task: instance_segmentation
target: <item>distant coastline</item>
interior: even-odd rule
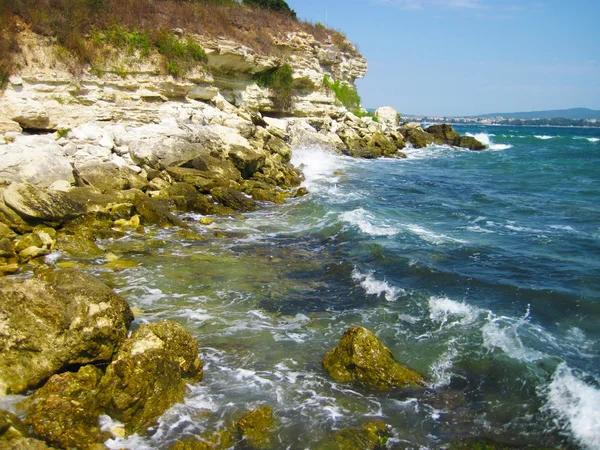
[[[429,123],[433,124],[440,123],[449,123],[453,125],[475,125],[498,126],[526,126],[549,127],[584,128],[600,128],[600,120],[594,119],[567,119],[563,118],[545,119],[524,119],[497,117],[493,118],[483,117],[448,117],[426,116],[416,116],[402,115],[403,119],[413,122],[420,123]]]

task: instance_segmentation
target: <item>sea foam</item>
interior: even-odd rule
[[[600,141],[600,138],[587,138],[588,141],[592,143],[596,143]]]
[[[490,136],[494,136],[496,135],[485,133],[480,133],[472,134],[467,132],[465,136],[469,136],[473,137],[483,144],[487,146],[491,150],[498,150],[496,151],[506,150],[512,148],[512,145],[508,144],[503,144],[493,143],[490,138]]]
[[[553,136],[543,135],[535,135],[534,137],[541,140],[548,140],[553,139]]]
[[[373,216],[363,209],[360,208],[355,210],[349,211],[342,213],[339,217],[342,221],[358,227],[361,232],[375,236],[392,236],[398,233],[398,229],[389,226],[385,224],[373,224],[377,221]]]
[[[564,431],[569,431],[584,449],[597,449],[600,442],[600,389],[587,383],[574,374],[572,370],[563,362],[557,369],[550,384],[545,391],[547,402],[544,409],[553,413],[557,416]]]
[[[352,279],[360,284],[360,285],[365,291],[367,295],[384,295],[387,301],[395,301],[400,293],[404,292],[402,289],[392,286],[384,280],[382,281],[376,279],[373,272],[365,273],[360,272],[359,270],[355,268],[352,273]]]
[[[336,171],[341,169],[347,165],[344,158],[322,148],[316,147],[302,147],[294,150],[291,162],[295,167],[301,168],[305,178],[304,184],[309,190],[314,189],[316,185],[324,183],[331,184],[335,183],[339,180],[339,176],[335,175]]]
[[[465,303],[460,303],[445,297],[437,297],[433,296],[428,299],[428,304],[430,312],[430,318],[432,321],[440,324],[440,329],[444,327],[451,327],[457,325],[466,325],[472,323],[478,318],[482,311]]]

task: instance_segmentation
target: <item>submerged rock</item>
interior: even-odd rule
[[[128,430],[143,432],[155,422],[172,405],[183,400],[187,382],[199,382],[203,375],[202,361],[198,357],[198,341],[177,323],[165,321],[143,325],[124,342],[112,362],[107,368],[106,373],[100,384],[99,391],[100,402],[110,416],[124,423]]]
[[[166,207],[162,205],[159,201],[151,198],[140,192],[136,192],[133,203],[137,211],[146,224],[155,224],[161,227],[179,226],[186,227],[182,220],[170,213]]]
[[[260,449],[271,448],[275,443],[270,432],[274,426],[273,411],[271,407],[266,404],[245,414],[241,419],[237,421],[236,426],[246,440],[251,449]]]
[[[66,449],[74,448],[87,449],[108,439],[110,435],[100,430],[99,423],[100,410],[97,395],[98,385],[103,373],[91,364],[81,368],[77,373],[69,372],[51,377],[43,387],[39,389],[22,403],[26,413],[26,423],[31,426],[35,433],[51,445]]]
[[[337,346],[327,354],[323,361],[324,367],[335,380],[341,382],[360,382],[378,389],[389,389],[395,387],[419,386],[425,384],[422,376],[416,372],[399,364],[394,359],[390,351],[372,332],[361,326],[354,326],[347,330]]]
[[[126,302],[101,281],[92,276],[73,270],[43,271],[31,280],[0,280],[0,395],[7,393],[19,393],[36,386],[49,377],[67,366],[110,361],[117,346],[126,338],[129,325],[134,317]]]
[[[391,431],[391,427],[380,421],[370,422],[359,428],[347,428],[339,431],[332,436],[327,438],[316,447],[319,450],[348,450],[352,449],[371,450],[381,450],[387,448],[386,444],[388,440],[392,435]]]

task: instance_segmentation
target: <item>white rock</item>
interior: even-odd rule
[[[100,146],[103,147],[110,149],[113,149],[115,146],[114,140],[113,140],[112,136],[108,135],[109,134],[104,134],[100,140],[99,143]]]
[[[103,136],[103,130],[98,125],[91,123],[88,123],[78,126],[71,130],[70,134],[73,139],[83,141],[94,141],[98,142]]]
[[[71,183],[75,181],[71,164],[62,147],[49,136],[18,136],[13,143],[0,147],[0,179],[12,181],[25,181],[35,185],[46,187],[58,180],[65,180]]]
[[[400,116],[396,110],[392,107],[388,106],[378,108],[375,112],[375,116],[379,121],[381,123],[394,129],[398,127],[399,125]]]

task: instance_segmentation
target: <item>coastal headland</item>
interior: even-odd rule
[[[302,185],[302,168],[290,164],[294,148],[314,146],[358,158],[402,158],[405,146],[420,148],[435,144],[482,150],[486,147],[471,136],[461,136],[448,125],[436,125],[424,130],[417,124],[404,122],[392,107],[383,107],[370,114],[362,109],[354,82],[367,72],[367,62],[343,35],[318,25],[304,24],[283,13],[229,5],[231,17],[264,16],[278,27],[262,35],[263,47],[239,33],[203,33],[193,27],[166,27],[156,33],[120,24],[91,29],[80,43],[90,52],[87,60],[41,25],[40,19],[15,13],[0,31],[11,38],[11,58],[5,69],[0,104],[0,398],[23,393],[29,395],[13,412],[0,411],[0,448],[106,448],[102,442],[115,436],[146,432],[173,403],[184,401],[187,383],[200,383],[204,372],[197,341],[183,327],[169,321],[144,324],[131,333],[135,311],[107,286],[71,262],[53,264],[51,255],[58,252],[81,258],[103,258],[111,270],[127,270],[129,262],[105,251],[96,240],[121,237],[159,227],[175,227],[188,239],[207,239],[195,233],[181,213],[199,213],[201,223],[210,223],[213,216],[245,214],[267,203],[282,203],[310,193]],[[399,386],[419,389],[423,382],[419,374],[398,364],[385,346],[368,329],[349,329],[338,349],[327,356],[328,372],[342,381],[363,383],[379,390]],[[245,413],[238,421],[194,441],[179,441],[173,449],[229,448],[242,440],[251,448],[277,448],[272,436],[273,412],[268,405]],[[389,433],[384,423],[372,422],[359,429],[341,431],[322,448],[382,448]],[[104,413],[122,425],[108,430],[99,426],[99,416]],[[175,14],[178,2],[166,2],[154,14]],[[377,349],[375,357],[363,358],[363,348]]]

